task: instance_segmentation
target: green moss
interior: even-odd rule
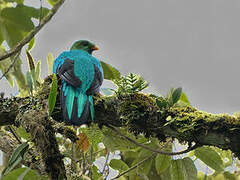
[[[229,114],[215,114],[209,113],[202,111],[200,111],[195,108],[188,106],[186,107],[173,107],[168,110],[169,116],[171,117],[170,121],[169,118],[166,123],[166,125],[171,125],[171,126],[176,128],[177,132],[182,133],[188,132],[189,131],[193,131],[197,132],[198,130],[199,129],[208,131],[209,130],[216,130],[221,132],[224,129],[233,127],[237,125],[240,125],[240,121],[237,117],[228,115]]]

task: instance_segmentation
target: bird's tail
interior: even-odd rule
[[[63,113],[63,117],[64,121],[68,124],[79,126],[83,124],[88,124],[94,117],[94,108],[93,99],[91,95],[89,96],[84,93],[77,91],[77,89],[69,85],[62,87],[61,92],[60,98],[62,111]]]

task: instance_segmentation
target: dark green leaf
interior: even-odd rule
[[[33,58],[29,52],[27,51],[26,51],[29,68],[29,71],[35,70],[35,63]]]
[[[155,159],[155,166],[157,171],[159,175],[162,173],[170,166],[171,162],[171,156],[161,155],[163,154],[158,154]]]
[[[103,69],[104,75],[104,79],[112,80],[115,79],[119,79],[120,77],[120,73],[117,69],[106,63],[102,61],[101,60],[101,65]]]
[[[168,101],[163,98],[159,99],[161,98],[157,99],[156,98],[156,103],[159,108],[166,108],[168,103],[166,102]]]
[[[121,172],[125,171],[129,168],[127,164],[121,160],[116,159],[112,159],[110,162],[110,165],[112,168]]]
[[[209,147],[200,147],[202,148],[197,148],[194,152],[195,156],[205,163],[207,165],[217,171],[223,171],[223,162],[221,158],[217,152],[211,148]]]
[[[49,115],[50,117],[54,109],[56,101],[56,99],[58,91],[58,83],[56,74],[53,74],[52,83],[49,96],[48,103]]]
[[[24,160],[26,152],[27,152],[29,146],[28,143],[24,143],[20,145],[14,150],[14,151],[10,158],[7,166],[2,173],[5,176],[6,175],[13,169],[23,160]]]
[[[172,101],[174,105],[180,98],[182,93],[182,88],[177,88],[176,90],[175,88],[172,94]]]

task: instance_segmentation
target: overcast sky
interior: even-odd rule
[[[152,92],[154,90],[162,94],[166,94],[167,90],[173,87],[181,86],[187,94],[192,105],[202,110],[215,113],[232,113],[240,110],[240,87],[239,83],[240,51],[240,0],[234,0],[230,1],[224,0],[203,0],[199,1],[187,0],[81,0],[73,1],[68,0],[50,22],[39,33],[36,38],[36,45],[31,54],[37,59],[41,59],[43,68],[43,78],[47,75],[46,59],[47,53],[52,52],[56,58],[61,52],[68,49],[75,40],[84,39],[88,39],[94,42],[100,47],[100,51],[93,53],[96,57],[116,67],[124,74],[132,72],[142,75],[150,84]],[[9,90],[4,85],[3,91]]]

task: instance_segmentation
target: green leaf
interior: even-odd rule
[[[113,159],[110,161],[110,165],[112,168],[121,172],[125,171],[129,168],[127,164],[123,161],[118,159]]]
[[[117,69],[106,63],[102,61],[100,61],[101,63],[101,65],[103,69],[104,75],[104,79],[111,80],[115,79],[119,79],[120,77],[120,73]]]
[[[0,33],[0,46],[4,40],[1,30]]]
[[[35,63],[33,58],[29,52],[30,51],[26,51],[28,63],[29,69],[29,71],[31,71],[35,70]]]
[[[23,138],[27,140],[29,140],[31,136],[29,132],[28,134],[25,129],[22,127],[18,127],[20,128],[16,128],[16,131],[18,135],[22,138]]]
[[[28,143],[24,143],[20,145],[14,150],[14,151],[10,158],[7,166],[2,173],[5,176],[6,175],[13,169],[23,160],[24,160],[26,152],[27,152],[29,146]]]
[[[182,92],[179,100],[183,102],[188,105],[191,105],[189,100],[188,99],[188,98],[184,92]]]
[[[32,38],[30,42],[29,41],[27,50],[28,51],[32,50],[33,46],[34,48],[35,42],[35,38]]]
[[[39,176],[37,172],[28,168],[24,168],[26,167],[23,168],[19,168],[12,171],[7,175],[3,177],[3,180],[34,180],[32,179],[37,180],[47,180],[47,178],[41,177]]]
[[[161,98],[156,99],[156,103],[158,107],[162,109],[162,108],[166,108],[168,104],[167,100],[163,98],[159,97]]]
[[[96,151],[98,150],[98,145],[101,141],[102,142],[103,135],[101,129],[99,129],[99,127],[95,124],[87,128],[86,127],[80,128],[80,132],[82,132],[86,134],[88,138],[88,139],[93,147],[93,150]]]
[[[197,170],[192,159],[188,157],[186,157],[182,159],[183,170],[184,176],[186,180],[196,180],[197,176]]]
[[[53,6],[60,0],[47,0],[50,5]]]
[[[100,176],[101,178],[102,176],[103,175],[98,172],[98,168],[95,166],[93,166],[92,169],[93,175],[93,179],[99,180]]]
[[[32,93],[33,95],[33,84],[32,77],[29,71],[27,71],[26,75],[27,83],[29,87],[31,95]]]
[[[58,83],[57,79],[56,74],[53,74],[52,83],[49,96],[48,103],[49,115],[50,117],[54,109],[56,101],[56,99],[58,91]]]
[[[174,105],[180,98],[182,93],[182,88],[177,88],[176,90],[175,88],[172,94],[172,101]]]
[[[54,58],[52,53],[49,53],[47,57],[48,72],[49,75],[53,74],[53,66]]]
[[[168,170],[169,165],[170,167],[171,161],[171,156],[161,155],[163,154],[158,154],[155,159],[155,166],[157,171],[159,175],[163,173],[167,168]]]
[[[34,28],[34,24],[33,23],[29,17],[28,12],[24,12],[18,5],[16,8],[4,8],[0,13],[1,24],[0,29],[2,31],[4,39],[5,39],[10,47],[14,47],[17,43],[23,39],[26,34]]]
[[[18,44],[34,27],[34,25],[31,19],[32,18],[39,18],[40,10],[35,8],[26,6],[22,4],[19,4],[15,7],[5,8],[1,11],[0,12],[0,21],[1,23],[0,30],[2,33],[3,39],[5,39],[10,47],[11,48]],[[50,11],[46,8],[42,8],[42,14],[45,15]]]
[[[41,79],[41,75],[40,77],[41,73],[41,61],[38,61],[36,67],[35,71],[36,77],[36,79],[40,84],[42,80]]]
[[[223,174],[226,180],[238,180],[239,178],[234,174],[229,173],[231,172],[224,172],[224,174]]]
[[[152,166],[153,162],[153,160],[154,159],[150,158],[149,159],[145,161],[138,166],[137,172],[139,172],[139,175],[148,175]],[[135,159],[132,164],[131,166],[135,166],[137,164],[142,160],[140,159]],[[130,171],[129,174],[131,176],[135,175],[136,173],[136,171]]]
[[[120,136],[114,132],[108,129],[105,129],[101,132],[103,132],[103,136],[102,141],[106,147],[110,149],[110,151],[120,150],[123,151],[130,150],[136,148],[136,145],[132,144],[134,143],[131,143],[124,138]],[[135,139],[134,137],[129,134],[127,134],[127,136],[131,136],[131,138]],[[122,130],[121,132],[126,135],[126,132]]]
[[[223,171],[223,162],[221,158],[217,152],[211,148],[209,147],[200,147],[202,148],[197,148],[194,152],[195,156],[205,163],[207,165],[217,171]]]
[[[170,172],[172,180],[185,180],[183,172],[183,167],[182,160],[180,159],[176,159],[178,160],[173,160],[171,161]]]
[[[8,58],[3,61],[0,61],[0,69],[3,75],[6,71],[7,71],[12,62],[11,59],[12,58]],[[5,76],[5,77],[12,88],[13,86],[14,88],[14,77],[12,73],[13,73],[13,69],[11,69]],[[6,53],[4,52],[6,52],[4,47],[2,46],[0,46],[0,56],[4,54]]]

